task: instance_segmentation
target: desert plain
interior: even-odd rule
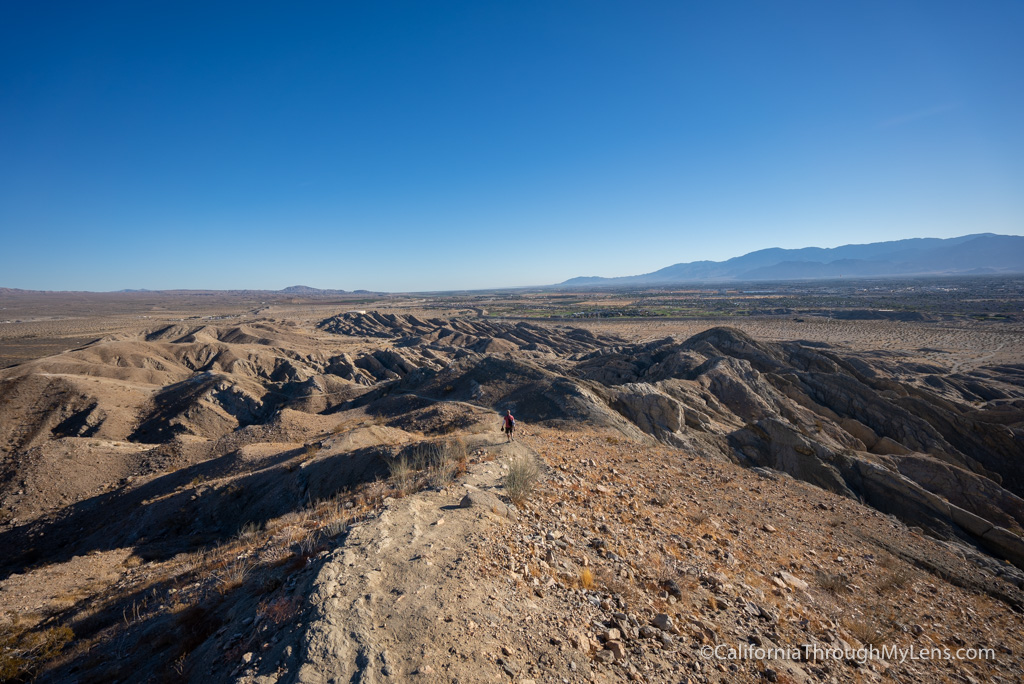
[[[525,290],[399,295],[294,291],[67,293],[0,291],[0,678],[11,681],[466,682],[731,682],[1020,681],[1024,659],[1024,278],[980,277],[635,290]],[[499,430],[505,410],[518,419],[513,441]]]

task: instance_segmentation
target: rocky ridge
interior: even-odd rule
[[[983,593],[985,560],[924,536],[854,501],[779,475],[617,438],[615,432],[532,429],[515,445],[481,442],[477,453],[496,456],[476,463],[460,485],[385,502],[382,514],[353,528],[344,545],[327,554],[307,590],[309,603],[299,619],[306,627],[242,658],[233,672],[237,682],[420,681],[639,681],[643,682],[822,681],[1012,681],[1019,663],[1019,614]],[[512,514],[465,493],[482,491],[501,496],[501,476],[517,458],[538,457],[549,469],[543,485],[522,510]],[[957,663],[950,671],[927,662],[871,655],[870,648],[985,649],[986,657]],[[787,657],[735,657],[735,653],[797,652]]]

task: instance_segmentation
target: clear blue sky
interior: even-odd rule
[[[399,291],[547,284],[582,275],[627,276],[698,258],[720,260],[765,247],[831,246],[909,237],[947,237],[977,232],[1024,234],[1024,3],[1018,0],[625,2],[586,1],[336,2],[3,2],[0,18],[0,286],[40,289],[279,288],[290,285]]]

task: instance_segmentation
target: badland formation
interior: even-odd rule
[[[1019,682],[1024,663],[1024,281],[1002,276],[970,279],[604,292],[523,291],[407,298],[295,287],[281,293],[2,293],[0,395],[0,677],[13,681],[464,682],[911,682]],[[498,431],[505,409],[519,421],[514,442]]]

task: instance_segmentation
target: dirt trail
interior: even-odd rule
[[[443,491],[428,491],[400,499],[389,500],[386,510],[377,518],[353,529],[342,547],[333,552],[316,579],[310,599],[316,613],[303,638],[300,666],[293,681],[309,684],[324,682],[367,682],[400,681],[410,675],[425,675],[425,682],[444,676],[445,681],[495,681],[500,675],[492,653],[501,649],[493,629],[513,616],[497,593],[506,591],[497,578],[482,576],[478,559],[491,541],[494,526],[510,522],[483,507],[459,508],[459,503],[468,489],[497,490],[510,459],[535,453],[521,443],[491,443],[485,447],[498,460],[472,465],[465,479]],[[472,633],[472,651],[467,648]]]

